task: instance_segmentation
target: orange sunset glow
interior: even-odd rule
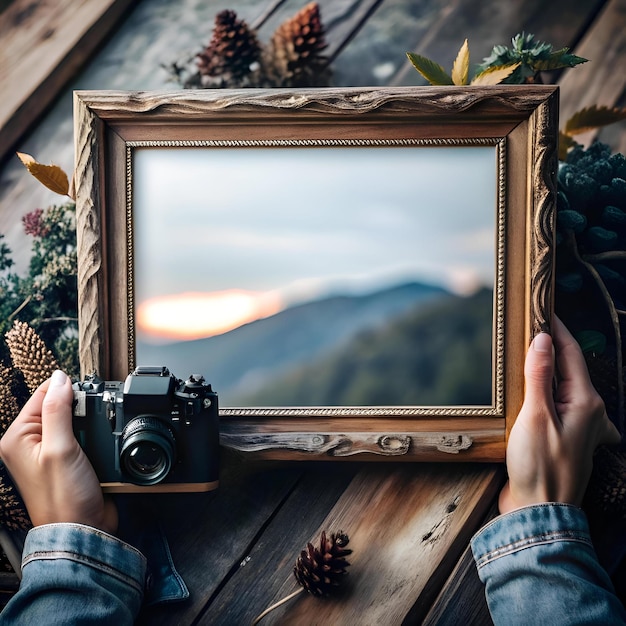
[[[275,314],[281,310],[280,298],[269,294],[232,289],[218,292],[189,292],[152,298],[144,301],[138,305],[136,314],[138,330],[147,336],[155,339],[177,341],[198,339],[221,334],[249,322]]]

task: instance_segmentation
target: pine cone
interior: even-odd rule
[[[14,374],[13,370],[0,364],[0,436],[3,434],[18,414],[20,409],[14,391]]]
[[[223,10],[215,17],[215,28],[209,45],[198,55],[197,65],[200,76],[200,83],[202,87],[232,87],[243,86],[242,81],[251,73],[253,64],[260,61],[261,49],[255,33],[251,30],[243,20],[237,19],[236,13],[231,10]]]
[[[350,564],[344,557],[352,553],[352,549],[345,549],[349,541],[348,535],[342,532],[332,533],[329,540],[323,530],[320,539],[319,548],[315,548],[310,542],[297,559],[293,570],[297,581],[305,590],[315,596],[327,595],[332,589],[340,584],[340,579],[347,574],[346,569]]]
[[[594,457],[593,470],[585,496],[585,505],[602,511],[608,514],[613,518],[617,517],[626,520],[626,453],[622,451],[616,451],[606,447],[599,447]]]
[[[4,527],[10,530],[24,530],[29,529],[32,525],[25,506],[6,471],[4,465],[0,465],[0,526]]]
[[[608,358],[602,355],[585,354],[585,358],[592,383],[602,398],[605,404],[607,412],[610,418],[615,419],[618,413],[619,400],[618,387],[618,376],[617,363],[615,358]],[[626,369],[622,374],[624,380],[626,383]]]
[[[12,329],[5,334],[6,342],[10,352],[14,367],[22,372],[30,393],[33,393],[41,383],[48,379],[59,366],[52,353],[38,335],[27,323],[15,321]]]
[[[26,509],[20,497],[2,463],[0,463],[0,525],[11,530],[28,529],[31,525]],[[4,434],[19,412],[19,404],[16,394],[15,371],[0,364],[0,435]]]
[[[327,59],[320,54],[326,47],[324,28],[321,21],[318,3],[312,2],[305,6],[294,16],[279,26],[272,37],[269,48],[264,56],[264,70],[269,83],[277,87],[299,87],[322,86],[327,85],[330,75]]]

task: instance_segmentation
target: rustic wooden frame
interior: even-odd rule
[[[97,371],[107,379],[123,380],[134,364],[134,332],[132,243],[132,152],[136,147],[161,145],[181,148],[216,145],[373,145],[494,145],[498,156],[498,200],[494,329],[494,400],[490,407],[306,407],[221,409],[221,443],[227,447],[273,459],[381,459],[439,461],[503,461],[506,438],[521,405],[523,393],[522,363],[531,336],[549,328],[552,308],[553,223],[555,192],[558,88],[551,86],[499,86],[487,87],[317,89],[313,90],[206,90],[165,93],[77,91],[74,95],[76,164],[74,179],[77,209],[80,357],[82,373]]]

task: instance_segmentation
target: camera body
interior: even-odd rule
[[[214,490],[218,486],[219,454],[218,397],[202,376],[194,375],[183,381],[173,376],[166,367],[138,367],[123,381],[104,381],[94,374],[73,385],[74,395],[73,428],[76,437],[93,466],[104,491],[113,492],[197,492]]]

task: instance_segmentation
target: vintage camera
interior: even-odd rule
[[[104,491],[113,492],[196,492],[214,490],[218,486],[219,454],[218,401],[217,395],[201,376],[194,375],[183,381],[173,376],[166,367],[138,367],[123,381],[104,381],[94,374],[73,385],[75,399],[73,425],[75,435],[93,466]]]

